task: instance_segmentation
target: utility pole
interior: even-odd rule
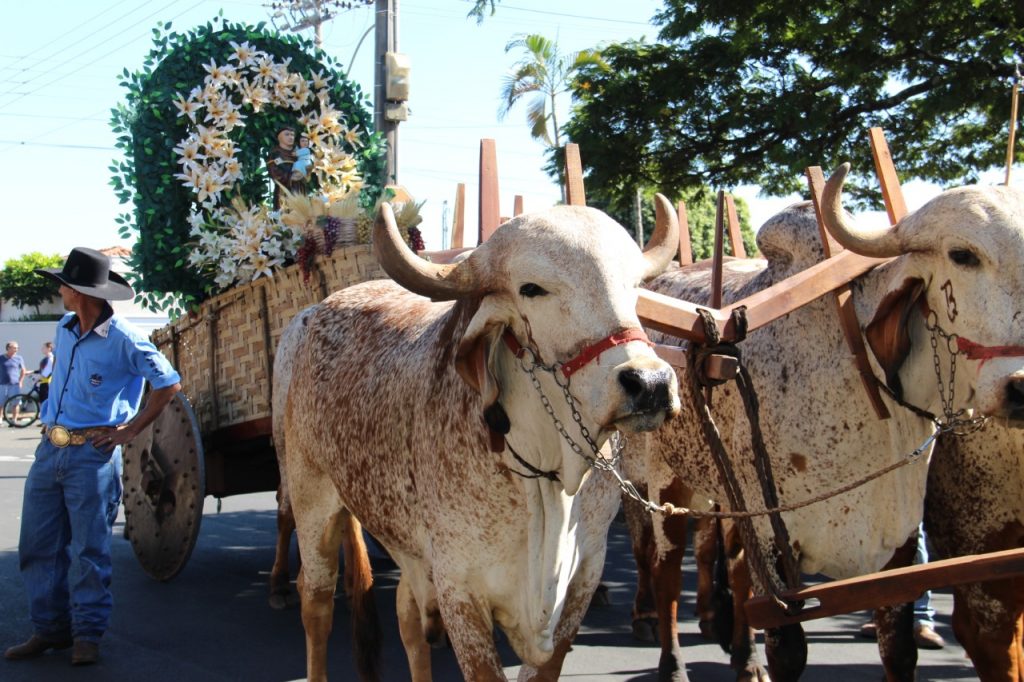
[[[387,147],[384,184],[397,183],[398,123],[407,119],[408,113],[409,62],[407,57],[398,53],[398,0],[273,0],[269,5],[273,10],[270,19],[277,30],[299,31],[310,27],[314,28],[316,46],[322,47],[322,24],[335,16],[338,12],[360,6],[375,5],[374,104],[374,129],[384,135]]]
[[[357,6],[371,4],[375,0],[275,0],[268,6],[274,10],[271,16],[271,21],[277,30],[282,31],[290,30],[296,32],[310,27],[314,28],[314,41],[317,48],[322,48],[322,25],[341,11],[352,9]]]
[[[375,75],[374,98],[374,120],[376,130],[384,134],[387,146],[385,178],[385,183],[397,183],[398,120],[391,120],[387,113],[387,97],[386,88],[388,73],[386,57],[387,53],[396,53],[398,49],[398,0],[375,0]]]

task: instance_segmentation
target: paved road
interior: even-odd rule
[[[304,638],[298,610],[272,611],[266,604],[266,583],[273,556],[275,513],[273,492],[225,498],[219,514],[214,500],[207,497],[199,540],[187,568],[170,583],[158,583],[144,575],[117,526],[114,545],[114,592],[116,602],[112,624],[102,643],[100,664],[89,668],[70,668],[68,652],[53,652],[36,661],[0,662],[1,682],[285,682],[304,678]],[[634,570],[625,527],[617,522],[610,532],[609,558],[605,574],[611,605],[592,608],[565,664],[563,680],[645,682],[656,679],[657,650],[631,641],[629,620]],[[0,648],[19,642],[29,634],[26,604],[16,564],[23,482],[32,460],[36,431],[0,428]],[[863,613],[811,622],[805,626],[811,646],[805,679],[814,682],[878,681],[882,676],[875,645],[856,636]],[[951,595],[941,592],[934,595],[939,614],[938,630],[950,643],[943,651],[921,651],[919,680],[977,679],[949,627]],[[385,637],[384,680],[409,679],[394,614],[395,572],[384,559],[375,561],[378,603]],[[733,680],[726,655],[716,646],[702,641],[692,620],[681,625],[690,680],[716,682]],[[349,631],[344,600],[339,600],[330,654],[330,676],[334,681],[354,678],[348,647]],[[461,679],[451,650],[435,653],[434,676],[438,682]],[[686,571],[681,615],[692,613],[694,576]],[[515,655],[503,644],[502,653],[510,679],[516,679]]]

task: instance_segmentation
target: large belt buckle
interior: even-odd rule
[[[66,427],[59,425],[55,425],[47,429],[47,436],[52,445],[58,448],[63,448],[68,446],[71,441],[71,433]]]

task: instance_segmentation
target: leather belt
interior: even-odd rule
[[[43,433],[48,439],[50,443],[56,447],[61,448],[69,446],[78,446],[83,445],[96,437],[109,432],[112,427],[95,427],[76,430],[72,430],[60,425],[51,426],[43,426]]]

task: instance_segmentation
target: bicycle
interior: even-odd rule
[[[35,423],[39,418],[43,399],[41,395],[41,386],[49,382],[45,379],[37,379],[33,387],[26,392],[11,396],[3,403],[3,420],[10,426],[16,428],[25,428]],[[18,418],[14,419],[17,412]]]

